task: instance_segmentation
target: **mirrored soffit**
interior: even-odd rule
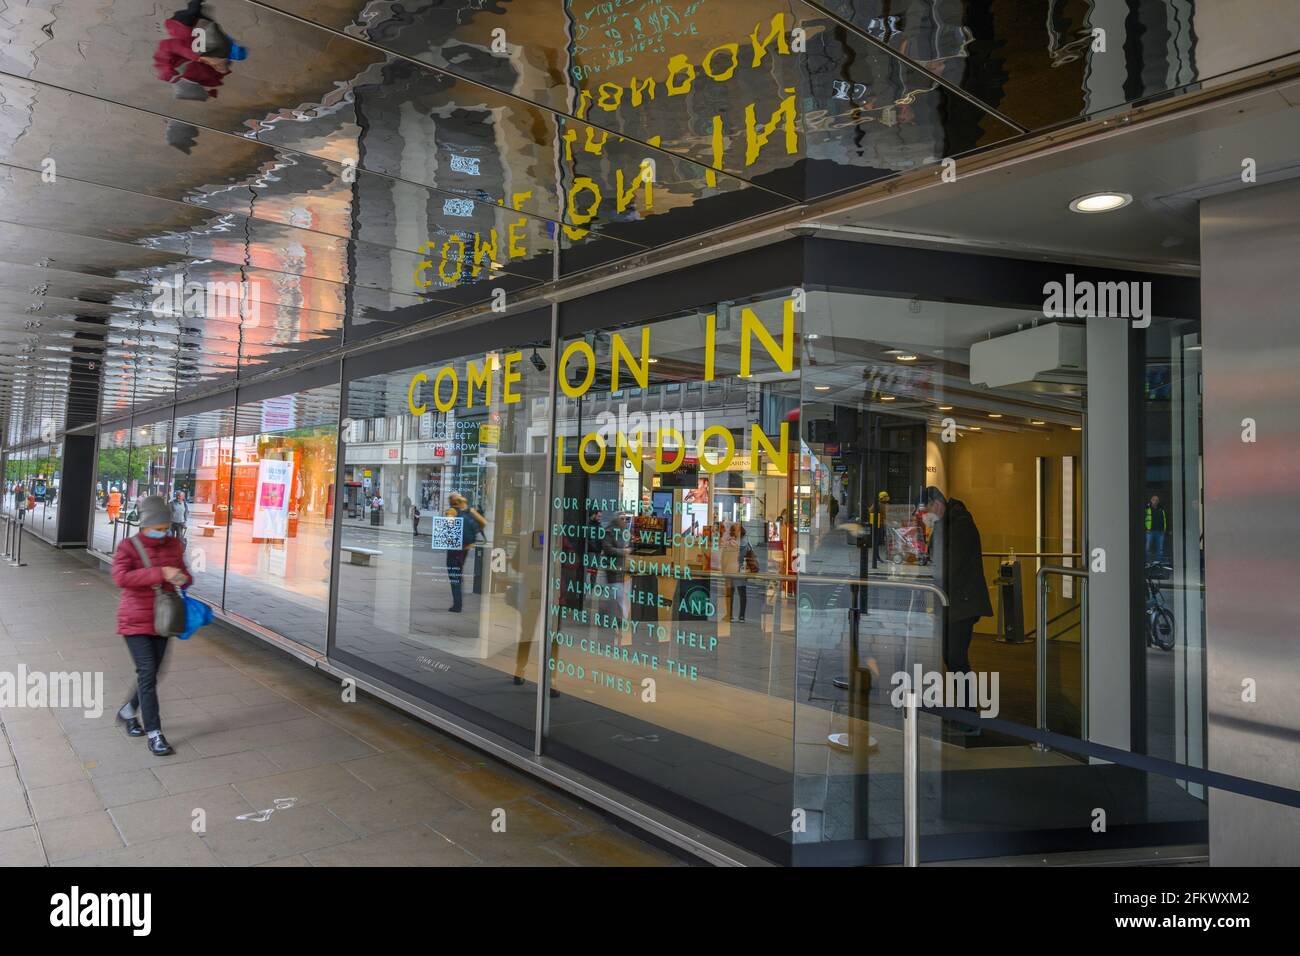
[[[37,2],[0,9],[0,415],[7,445],[274,367],[331,347],[508,294],[801,202],[843,191],[1202,81],[1198,5],[1190,0],[915,0],[911,2],[728,0],[615,4],[593,0],[212,0],[201,7],[248,55],[216,68],[192,61],[190,31],[152,0],[97,0],[77,5]],[[1217,57],[1215,69],[1245,66]]]

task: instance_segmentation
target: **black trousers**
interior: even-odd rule
[[[959,620],[945,620],[943,644],[943,654],[945,669],[952,673],[966,673],[971,671],[969,656],[969,650],[973,637],[973,629],[979,618],[967,618]]]
[[[462,606],[462,591],[463,569],[466,558],[466,551],[459,549],[451,549],[446,552],[447,571],[453,602],[453,609],[460,610]]]
[[[127,635],[124,639],[135,664],[137,677],[137,688],[129,703],[139,718],[146,732],[161,730],[157,687],[159,674],[167,648],[168,637],[153,635]]]

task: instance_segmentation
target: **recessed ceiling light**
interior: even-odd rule
[[[937,407],[941,411],[951,411],[954,407],[950,405],[941,405]]]
[[[897,360],[903,362],[917,361],[918,356],[914,354],[901,354],[896,356]]]
[[[820,391],[826,391],[832,387],[828,385],[816,385],[813,390]]]
[[[1114,192],[1098,192],[1077,197],[1070,202],[1069,207],[1072,211],[1086,214],[1107,212],[1122,208],[1132,202],[1132,196],[1126,193]]]
[[[897,399],[895,396],[881,396],[880,401],[885,402],[891,402]]]
[[[1031,420],[1030,423],[1032,425],[1041,426],[1046,424],[1045,421],[1039,420]]]
[[[804,337],[806,341],[807,340],[815,340],[820,337],[818,333],[806,333]]]
[[[969,426],[969,431],[982,431],[982,426]]]
[[[653,357],[647,358],[647,364],[654,364],[658,363],[658,359]]]
[[[1001,413],[988,413],[988,417],[992,419],[999,419],[1003,417]]]
[[[1186,351],[1201,351],[1203,347],[1200,345],[1192,345],[1186,347]]]
[[[1082,427],[1080,426],[1071,426],[1071,430],[1074,431],[1078,432],[1082,431]]]

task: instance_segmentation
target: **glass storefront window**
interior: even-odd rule
[[[133,502],[140,492],[145,476],[132,457],[132,433],[128,424],[119,427],[102,430],[99,437],[95,481],[91,506],[91,548],[111,555],[122,537],[132,533],[126,523]]]
[[[553,358],[547,339],[349,381],[340,508],[341,538],[335,652],[381,674],[387,679],[526,746],[533,746],[546,536],[546,445],[550,432],[549,387]]]
[[[187,562],[194,580],[190,592],[217,605],[222,605],[232,486],[232,448],[235,410],[231,407],[176,418],[171,442],[171,474],[168,498],[172,511],[173,533],[185,538]]]
[[[796,629],[798,618],[792,575],[803,565],[798,547],[799,377],[798,317],[789,295],[772,295],[586,334],[562,343],[553,471],[548,629],[552,688],[544,751],[776,858],[789,851]],[[725,384],[716,401],[701,409],[681,383]]]
[[[225,599],[227,609],[286,637],[323,652],[326,646],[332,529],[334,511],[339,387],[332,385],[239,405],[236,414],[231,466],[232,470]]]

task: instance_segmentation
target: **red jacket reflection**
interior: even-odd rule
[[[156,73],[160,80],[171,83],[182,77],[208,88],[209,96],[216,97],[216,91],[210,88],[222,85],[225,75],[207,64],[199,61],[201,54],[194,52],[192,48],[193,39],[191,28],[173,19],[167,19],[163,25],[170,37],[159,42],[153,58]],[[178,72],[183,68],[183,73]]]

